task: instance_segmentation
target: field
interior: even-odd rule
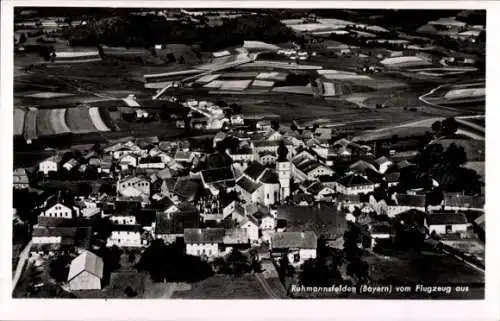
[[[464,84],[450,85],[444,85],[433,89],[420,97],[421,101],[434,106],[441,106],[445,108],[452,108],[466,112],[468,111],[473,112],[484,112],[485,104],[485,82],[478,81]]]
[[[265,299],[269,297],[254,275],[246,275],[239,277],[220,275],[216,275],[200,282],[192,284],[190,290],[174,292],[172,298],[187,299]]]

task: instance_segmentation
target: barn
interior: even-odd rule
[[[102,258],[88,251],[85,251],[77,257],[71,262],[70,268],[68,276],[68,281],[70,289],[75,291],[80,290],[101,290],[101,281],[103,277],[103,268],[104,264]]]

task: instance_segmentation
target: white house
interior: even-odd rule
[[[73,158],[69,160],[65,163],[64,163],[62,167],[66,169],[68,171],[72,170],[78,163],[79,162],[75,159]]]
[[[375,162],[378,168],[377,168],[380,173],[383,174],[387,171],[388,168],[392,166],[393,162],[386,157],[384,156],[383,156],[376,159]]]
[[[69,204],[64,198],[60,192],[55,195],[50,196],[44,203],[40,216],[57,218],[61,218],[70,219],[76,217],[76,208]]]
[[[204,256],[210,259],[216,257],[220,256],[221,252],[221,247],[224,241],[225,231],[223,228],[206,228],[204,229],[188,228],[184,230],[184,241],[186,245],[186,254],[190,255],[199,256]]]
[[[33,245],[41,246],[42,245],[58,246],[65,245],[70,245],[74,244],[77,232],[77,227],[44,227],[35,225],[33,228],[32,237],[32,241]]]
[[[317,235],[312,231],[306,231],[304,232],[278,232],[273,235],[270,242],[270,248],[274,256],[287,255],[289,261],[292,266],[300,266],[307,260],[316,258],[317,254]]]
[[[257,219],[251,215],[250,215],[243,219],[243,221],[239,224],[239,228],[247,230],[247,232],[249,239],[252,243],[257,243],[259,240],[259,223]]]
[[[141,233],[142,229],[140,225],[131,225],[114,225],[112,229],[111,235],[108,237],[106,245],[107,247],[111,247],[115,245],[119,247],[139,247],[147,245],[147,243],[141,239]]]
[[[74,259],[71,262],[68,275],[68,282],[70,290],[101,290],[101,281],[103,277],[104,264],[103,259],[89,251],[85,251]]]
[[[240,195],[241,199],[251,203],[258,203],[262,202],[262,188],[263,184],[254,182],[247,177],[248,176],[242,175],[236,182],[236,190]]]
[[[466,216],[462,213],[434,213],[429,215],[427,221],[428,228],[430,233],[435,232],[440,235],[458,233],[465,233],[471,225],[467,220]]]
[[[277,157],[276,153],[269,151],[264,151],[260,153],[259,154],[259,162],[264,165],[274,165],[277,159]]]
[[[117,225],[135,225],[137,224],[135,215],[127,213],[114,213],[113,215],[109,216],[109,220],[113,223]]]
[[[130,168],[136,168],[138,164],[138,160],[136,155],[132,154],[126,154],[120,157],[119,163],[121,170],[126,170]]]
[[[150,183],[147,179],[140,177],[129,177],[119,180],[117,183],[117,193],[124,196],[138,196],[135,192],[146,195],[150,195]]]
[[[48,158],[39,163],[39,172],[43,172],[46,176],[49,172],[57,172],[59,163],[61,162],[61,157],[57,155]]]
[[[362,176],[355,174],[349,174],[340,179],[336,183],[336,189],[338,193],[349,195],[353,195],[373,192],[378,185],[370,181]]]

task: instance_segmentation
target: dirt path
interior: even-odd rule
[[[274,293],[272,289],[264,278],[261,273],[256,273],[254,274],[256,278],[261,285],[264,290],[269,296],[270,298],[279,299],[280,297]]]

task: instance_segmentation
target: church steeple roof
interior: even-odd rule
[[[279,148],[278,146],[277,153],[278,157],[277,161],[287,161],[288,150],[283,140],[280,143]]]

